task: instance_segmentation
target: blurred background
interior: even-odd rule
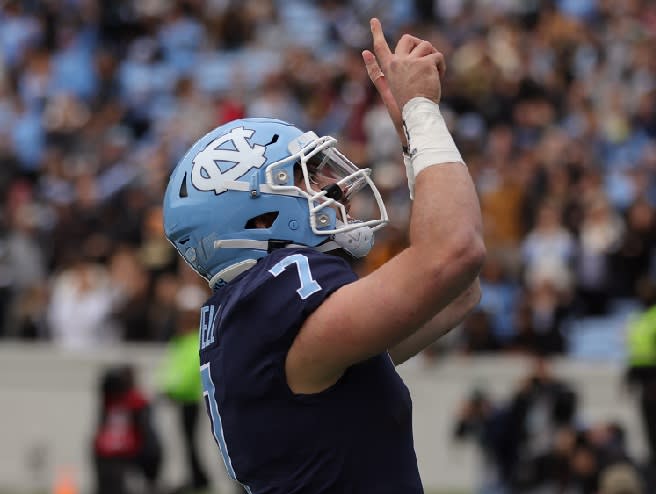
[[[273,116],[339,139],[341,150],[360,166],[371,167],[393,223],[379,234],[374,250],[356,269],[365,275],[406,246],[410,202],[396,133],[365,72],[359,52],[370,45],[368,18],[380,17],[391,45],[406,31],[430,40],[448,60],[441,107],[477,186],[483,211],[488,258],[482,273],[483,301],[460,328],[399,369],[414,394],[416,447],[427,492],[625,494],[656,492],[656,99],[656,3],[647,0],[355,0],[0,0],[0,492],[11,494],[240,492],[226,478],[199,402],[195,348],[197,309],[207,295],[207,287],[181,263],[163,235],[161,201],[170,171],[187,147],[212,127],[241,116]]]

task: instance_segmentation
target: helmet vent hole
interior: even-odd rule
[[[188,197],[187,184],[187,175],[185,172],[185,174],[182,181],[179,192],[179,196],[180,198],[184,198]]]
[[[265,147],[275,143],[278,141],[279,137],[279,135],[278,134],[274,134],[272,137],[271,141],[264,145]]]

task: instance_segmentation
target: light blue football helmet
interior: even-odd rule
[[[373,244],[373,232],[387,224],[388,216],[380,194],[370,177],[370,169],[360,169],[335,149],[336,140],[331,137],[319,137],[312,132],[304,132],[289,123],[270,118],[248,118],[230,122],[215,129],[197,141],[180,161],[172,173],[165,195],[163,207],[165,234],[188,264],[213,286],[228,282],[276,248],[292,245],[307,246],[323,251],[342,249],[357,258],[366,255]],[[379,212],[376,219],[356,220],[348,216],[348,207],[353,195],[365,187],[370,187]],[[267,227],[255,227],[254,220],[264,215],[275,220]]]

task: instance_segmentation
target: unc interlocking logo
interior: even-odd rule
[[[211,142],[206,148],[196,155],[193,161],[191,181],[194,187],[201,191],[214,191],[217,195],[226,190],[225,181],[233,181],[239,178],[252,168],[260,168],[266,161],[265,154],[265,146],[255,144],[253,146],[246,140],[253,135],[254,130],[237,127]]]

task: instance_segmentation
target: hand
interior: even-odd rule
[[[368,75],[376,88],[382,100],[388,111],[390,117],[396,129],[401,144],[404,149],[408,147],[407,139],[403,130],[402,115],[394,97],[380,68],[373,53],[368,50],[363,50],[362,55]]]
[[[444,73],[446,67],[443,55],[435,49],[430,42],[420,39],[408,34],[404,34],[396,45],[394,53],[392,53],[384,37],[380,21],[375,18],[371,18],[371,27],[375,57],[370,51],[365,50],[362,54],[368,72],[387,108],[404,145],[405,137],[402,130],[401,111],[406,102],[414,97],[420,96],[427,97],[438,104],[441,96],[440,75]]]

